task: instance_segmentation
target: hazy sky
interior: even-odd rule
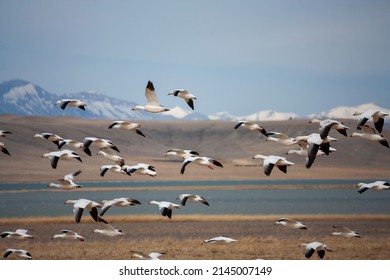
[[[278,111],[306,114],[324,111],[339,105],[353,106],[372,101],[383,108],[390,108],[390,1],[367,0],[281,1],[242,0],[238,1],[221,0],[171,1],[120,1],[94,0],[86,1],[0,0],[0,81],[16,78],[28,80],[54,93],[73,93],[89,90],[97,90],[107,95],[142,104],[146,102],[144,89],[148,80],[153,82],[161,104],[167,107],[181,106],[190,109],[183,101],[166,94],[173,88],[185,88],[198,97],[195,106],[196,111],[206,114],[227,111],[238,116],[270,109]]]

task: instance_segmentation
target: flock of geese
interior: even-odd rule
[[[126,174],[130,176],[134,173],[156,177],[155,167],[148,164],[142,163],[127,165],[122,157],[118,155],[119,149],[113,142],[107,139],[92,137],[86,137],[80,142],[75,140],[63,138],[53,133],[46,132],[33,135],[34,137],[49,140],[57,146],[58,150],[43,154],[41,158],[48,158],[52,168],[56,169],[61,160],[82,160],[79,154],[69,149],[61,149],[65,146],[82,150],[86,155],[92,156],[91,147],[98,149],[96,154],[105,157],[116,164],[107,164],[100,167],[100,176],[104,176],[108,171],[117,173]],[[238,129],[240,127],[259,132],[265,136],[267,141],[272,141],[287,146],[297,145],[299,149],[290,150],[285,154],[297,154],[306,157],[305,168],[311,168],[317,156],[328,155],[336,150],[330,144],[338,139],[329,136],[330,131],[334,130],[347,138],[347,132],[350,128],[337,120],[329,119],[322,120],[312,119],[310,123],[319,123],[319,132],[302,136],[292,137],[280,132],[268,131],[260,125],[249,121],[238,121],[233,128]],[[63,203],[73,205],[73,214],[76,223],[80,223],[84,211],[88,211],[93,220],[103,226],[93,232],[109,236],[123,236],[122,230],[115,228],[102,217],[112,207],[124,207],[140,205],[141,201],[131,198],[123,197],[109,200],[104,200],[99,203],[88,199],[67,200]],[[357,126],[357,131],[352,133],[351,137],[357,136],[378,143],[389,148],[388,141],[381,134],[384,123],[384,118],[390,114],[376,110],[368,110],[364,112],[357,112],[353,115],[360,116]],[[183,161],[179,174],[184,174],[187,167],[192,163],[212,169],[216,166],[223,168],[222,162],[206,156],[201,156],[198,152],[187,149],[169,149],[164,156],[180,157]],[[157,206],[161,215],[170,219],[174,209],[178,209],[190,202],[200,203],[209,207],[208,201],[202,196],[195,194],[181,194],[176,198],[180,203],[151,200],[149,204]],[[252,158],[263,160],[263,168],[265,176],[270,176],[275,165],[282,173],[287,173],[287,168],[295,164],[282,156],[256,154]],[[145,91],[147,102],[145,106],[136,105],[131,110],[143,110],[150,113],[161,113],[169,110],[159,104],[152,81],[148,81]],[[78,171],[66,175],[55,183],[49,183],[50,187],[67,190],[83,187],[73,181],[82,172]],[[305,247],[305,257],[310,258],[316,251],[321,260],[325,255],[325,251],[333,251],[325,244],[316,241],[309,243],[304,243],[299,246]],[[119,120],[111,123],[108,129],[122,129],[133,131],[144,138],[140,124]],[[390,190],[390,183],[383,181],[377,181],[370,183],[358,183],[358,192],[362,193],[370,189],[375,190]],[[184,89],[175,89],[167,94],[183,99],[193,111],[196,97]],[[75,107],[85,111],[88,104],[79,100],[71,99],[57,100],[56,104],[63,110],[69,107]],[[32,235],[28,234],[28,230],[18,228],[15,232],[7,231],[0,233],[1,238],[24,239],[33,239]],[[53,235],[52,239],[72,239],[82,241],[86,238],[71,230],[65,229],[58,233]],[[274,224],[304,230],[308,227],[301,222],[286,218],[280,218]],[[336,231],[332,232],[331,236],[354,237],[361,237],[358,233],[345,227],[334,227]],[[9,248],[4,253],[4,259],[12,254],[25,259],[32,259],[32,255],[27,250]],[[202,241],[202,244],[225,243],[232,243],[238,241],[223,235]],[[133,252],[133,256],[142,259],[158,259],[163,253],[154,252],[147,254],[140,252]],[[6,155],[11,156],[4,143],[0,141],[0,149]],[[0,130],[0,136],[5,137],[13,132]],[[367,121],[372,121],[375,128],[368,126]]]

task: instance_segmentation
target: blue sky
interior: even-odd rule
[[[390,1],[331,1],[276,1],[243,0],[183,1],[126,1],[86,0],[82,1],[30,0],[0,1],[0,81],[16,78],[28,80],[54,93],[73,93],[88,90],[97,90],[110,96],[145,104],[144,89],[148,80],[153,82],[161,104],[167,107],[181,106],[188,109],[183,101],[167,95],[168,91],[175,88],[185,88],[198,97],[195,106],[196,111],[206,114],[227,111],[238,116],[269,109],[278,111],[307,114],[325,111],[337,106],[353,106],[372,101],[383,108],[390,108]]]

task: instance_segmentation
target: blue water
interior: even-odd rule
[[[97,188],[110,187],[132,187],[128,190],[103,190],[85,192],[56,190],[48,192],[47,184],[0,184],[0,217],[54,216],[72,215],[73,206],[64,204],[64,200],[86,198],[99,202],[104,199],[110,199],[120,197],[131,197],[141,201],[142,205],[122,208],[114,206],[105,215],[128,215],[151,214],[159,215],[157,206],[147,204],[152,200],[177,202],[176,197],[182,193],[195,193],[201,195],[207,199],[211,206],[195,203],[189,203],[185,206],[175,211],[175,215],[186,214],[245,214],[249,215],[266,214],[390,214],[390,191],[383,191],[379,192],[368,191],[360,195],[355,187],[357,182],[352,180],[322,181],[312,180],[284,182],[286,181],[268,181],[223,181],[159,182],[91,182],[83,183],[84,189],[91,187]],[[232,186],[259,185],[259,184],[272,186],[266,189],[239,189],[197,190],[197,186]],[[274,189],[272,185],[284,185],[336,185],[331,188],[302,188],[298,189],[284,188]],[[157,188],[154,190],[136,190],[137,186],[142,187],[149,186]],[[175,190],[162,190],[158,188],[162,186],[176,186]],[[8,190],[25,190],[23,189],[34,190],[27,192],[11,192]],[[350,188],[337,188],[337,185],[351,185]]]

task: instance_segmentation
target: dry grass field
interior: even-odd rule
[[[203,121],[196,122],[174,121],[140,121],[145,138],[134,133],[121,130],[107,129],[111,121],[67,118],[30,117],[9,115],[1,115],[0,120],[0,129],[13,132],[2,140],[12,156],[0,155],[0,183],[11,182],[51,182],[79,169],[83,169],[77,181],[126,181],[130,180],[151,181],[188,180],[282,180],[305,179],[354,179],[358,180],[379,179],[389,180],[390,160],[390,148],[358,138],[345,137],[332,131],[332,136],[340,139],[332,145],[338,150],[329,156],[318,157],[310,170],[304,167],[305,158],[291,155],[287,158],[296,163],[284,174],[275,169],[269,177],[264,175],[260,163],[251,158],[255,153],[282,155],[292,148],[265,141],[264,135],[240,129],[235,130],[233,122]],[[75,224],[73,217],[17,219],[0,218],[0,231],[28,227],[35,239],[26,241],[5,239],[0,239],[0,249],[4,250],[9,247],[24,248],[30,251],[34,259],[132,259],[132,250],[145,252],[158,251],[165,253],[162,259],[274,259],[304,259],[304,248],[297,247],[301,242],[322,241],[334,250],[327,253],[325,259],[390,259],[390,215],[330,216],[302,215],[291,217],[307,224],[308,230],[296,230],[273,225],[277,216],[176,216],[169,220],[159,215],[131,217],[110,217],[110,222],[125,233],[123,237],[106,237],[93,232],[99,225],[87,219],[80,224]],[[77,150],[84,162],[60,162],[57,169],[52,169],[48,160],[41,158],[41,154],[56,150],[55,145],[44,139],[33,139],[33,134],[42,132],[50,132],[79,141],[88,136],[100,137],[112,140],[117,146],[128,163],[144,162],[156,166],[157,177],[128,176],[110,173],[103,177],[99,177],[99,167],[110,162],[94,154],[90,157]],[[172,148],[192,149],[221,161],[225,167],[211,170],[197,166],[188,166],[184,175],[179,174],[182,161],[164,157],[165,151]],[[260,122],[267,130],[283,132],[291,136],[305,135],[317,131],[318,125],[308,124],[307,120],[293,120],[282,122]],[[363,238],[349,239],[331,236],[333,225],[347,226],[359,232]],[[51,236],[63,229],[75,230],[87,238],[84,242],[69,240],[52,240]],[[235,243],[223,245],[201,245],[202,241],[219,235],[226,235],[239,241]],[[344,121],[351,129],[350,134],[355,131],[356,123],[353,119]],[[390,139],[388,125],[382,134]],[[318,259],[318,255],[311,258]]]

